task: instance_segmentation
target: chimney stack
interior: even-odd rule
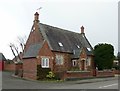
[[[34,22],[39,22],[39,15],[37,11],[34,15]]]
[[[81,30],[81,34],[84,34],[84,27],[82,25]]]

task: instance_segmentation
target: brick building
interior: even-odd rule
[[[0,54],[0,71],[3,71],[4,69],[4,64],[6,60],[5,56],[1,53]]]
[[[54,72],[64,72],[72,69],[73,68],[77,68],[80,70],[86,70],[86,71],[94,69],[93,55],[92,51],[93,49],[85,35],[83,25],[81,28],[81,33],[78,33],[66,30],[48,25],[40,23],[39,20],[39,14],[36,12],[34,15],[34,22],[32,28],[25,46],[23,58],[23,77],[25,78],[36,79],[37,75],[37,65],[41,65],[42,68],[49,68]]]

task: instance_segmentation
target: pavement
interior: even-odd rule
[[[75,83],[73,82],[81,84],[88,83],[100,82],[105,81],[115,80],[119,78],[117,77],[107,77],[103,78],[104,77],[101,78],[97,78],[85,79],[73,81],[67,81],[73,83]]]
[[[0,91],[1,91],[2,87],[2,72],[0,70]]]

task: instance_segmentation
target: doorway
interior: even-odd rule
[[[85,70],[85,60],[81,60],[81,70]]]

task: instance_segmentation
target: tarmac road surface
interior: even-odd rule
[[[118,79],[117,77],[107,78],[99,78],[93,79],[81,80],[73,81],[57,82],[51,82],[35,81],[26,80],[18,78],[17,78],[10,76],[14,73],[8,72],[3,72],[2,77],[2,89],[118,89]]]

